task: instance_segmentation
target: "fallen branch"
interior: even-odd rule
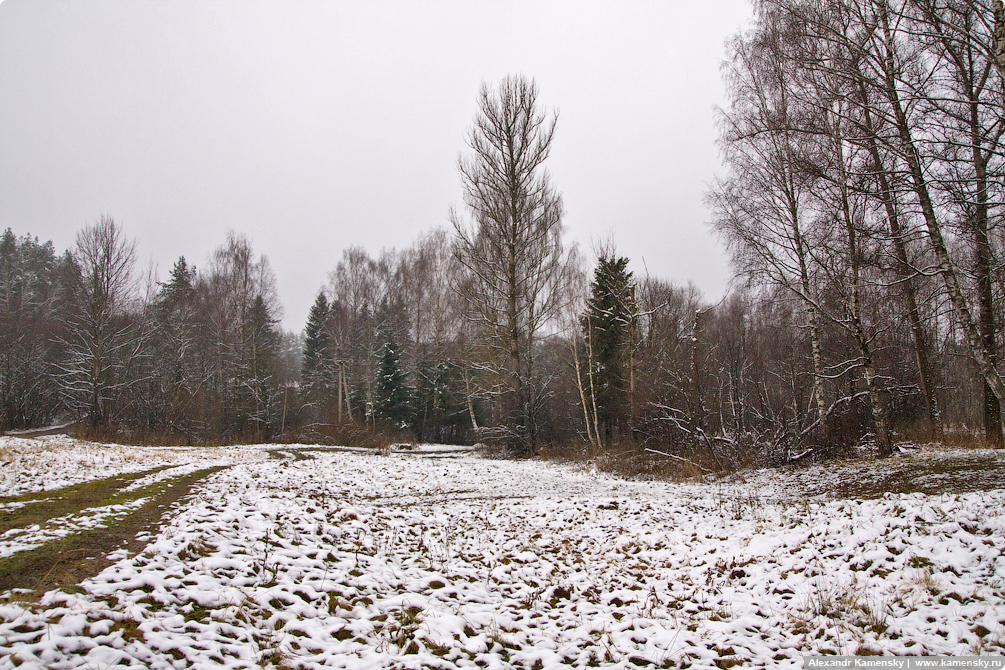
[[[801,453],[795,456],[789,455],[788,458],[788,462],[791,463],[797,461],[813,451],[813,448],[809,448]]]
[[[869,395],[869,391],[861,391],[850,396],[845,396],[834,401],[825,411],[825,418],[830,417],[831,413],[836,409],[839,404],[850,402],[853,400],[863,397],[867,397]],[[804,437],[817,427],[821,421],[818,418],[800,432],[800,437]]]
[[[645,451],[671,458],[691,465],[697,468],[707,474],[714,474],[714,471],[706,469],[692,461],[679,456],[667,453],[649,448],[645,448]]]

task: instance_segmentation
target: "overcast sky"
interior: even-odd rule
[[[693,280],[711,301],[720,297],[728,279],[728,260],[707,224],[702,192],[719,167],[712,108],[724,100],[719,70],[725,40],[749,21],[749,0],[575,1],[569,2],[248,0],[4,0],[0,6],[0,228],[53,240],[59,251],[71,246],[78,230],[108,213],[137,241],[141,268],[155,263],[163,280],[179,255],[201,267],[230,229],[249,236],[256,251],[270,257],[285,310],[284,328],[300,331],[314,297],[347,246],[360,244],[374,254],[384,247],[405,247],[432,226],[446,226],[449,206],[463,203],[455,163],[475,114],[478,86],[515,72],[537,79],[541,104],[561,112],[548,169],[565,200],[567,238],[586,248],[610,233],[634,270],[682,282]]]

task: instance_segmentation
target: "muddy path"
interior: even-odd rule
[[[16,589],[31,590],[17,593],[18,599],[33,600],[52,589],[69,587],[97,574],[113,562],[107,556],[116,550],[125,549],[131,553],[140,551],[168,520],[167,513],[170,508],[184,499],[201,480],[230,466],[217,466],[199,470],[183,476],[160,481],[131,493],[139,493],[138,497],[151,497],[142,506],[106,528],[90,529],[47,542],[36,549],[19,552],[0,560],[0,592]]]
[[[57,425],[34,429],[2,432],[0,430],[0,435],[5,435],[20,438],[34,438],[38,437],[62,434],[73,434],[81,424],[78,420]]]
[[[313,460],[315,457],[309,454],[304,454],[302,449],[269,449],[267,452],[270,458],[282,460],[292,457],[294,461]]]

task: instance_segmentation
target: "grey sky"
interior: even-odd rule
[[[744,25],[751,13],[747,0],[632,2],[418,2],[286,0],[4,0],[0,6],[0,227],[53,240],[59,250],[70,247],[79,228],[109,213],[137,240],[142,267],[154,261],[163,279],[179,254],[201,267],[229,229],[248,235],[256,251],[268,255],[276,275],[288,329],[300,330],[317,291],[347,245],[360,245],[371,251],[408,245],[423,231],[445,222],[449,205],[462,203],[455,162],[473,118],[478,85],[518,72],[537,79],[542,104],[561,111],[549,169],[564,198],[568,238],[586,247],[610,233],[636,270],[683,282],[692,278],[711,300],[721,295],[729,275],[726,257],[707,227],[702,195],[718,164],[712,108],[723,101],[719,68],[725,39]]]

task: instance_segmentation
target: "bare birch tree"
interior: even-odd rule
[[[992,286],[995,261],[991,233],[996,191],[1003,173],[1001,142],[1005,127],[1003,112],[1002,78],[996,75],[996,28],[991,27],[988,14],[979,10],[972,1],[938,2],[931,0],[913,0],[914,28],[933,72],[931,80],[932,95],[926,96],[926,105],[939,123],[927,125],[939,150],[933,153],[933,168],[944,209],[950,218],[961,223],[962,235],[972,249],[973,261],[968,273],[972,276],[979,336],[994,366],[998,366],[997,343],[998,327]],[[990,385],[985,381],[983,408],[986,440],[998,446],[1003,444],[1001,406]]]
[[[804,302],[814,370],[813,396],[815,403],[817,424],[824,430],[827,416],[824,388],[825,376],[820,332],[818,303],[816,298],[810,249],[815,244],[807,222],[808,200],[816,183],[815,177],[804,168],[806,162],[795,130],[800,126],[799,110],[790,98],[794,80],[784,53],[791,39],[785,34],[786,24],[769,16],[762,22],[759,33],[738,36],[731,45],[731,58],[726,74],[732,106],[720,114],[721,144],[725,161],[732,174],[714,184],[706,199],[713,209],[713,224],[731,248],[739,270],[753,280],[785,287]]]
[[[978,308],[976,312],[966,285],[967,270],[953,257],[951,219],[939,186],[942,182],[940,156],[957,143],[951,137],[961,130],[970,137],[964,140],[973,171],[973,187],[963,188],[972,194],[973,232],[977,245],[978,262],[974,270],[981,285],[982,205],[987,190],[978,173],[987,166],[989,137],[979,129],[982,105],[978,99],[963,101],[966,114],[954,120],[946,116],[954,96],[959,96],[960,82],[973,98],[976,82],[966,80],[978,73],[972,67],[939,64],[951,51],[944,42],[935,57],[918,42],[919,34],[931,33],[932,25],[923,28],[909,3],[896,3],[889,0],[860,0],[848,3],[829,2],[825,11],[813,14],[796,10],[798,17],[816,33],[815,39],[838,43],[848,54],[847,64],[854,65],[853,77],[860,79],[873,114],[872,135],[896,160],[925,227],[935,273],[940,276],[967,346],[991,395],[1000,403],[1005,399],[1005,383],[997,369],[993,338],[981,335],[994,330],[981,325],[981,295],[988,296],[978,285]],[[948,95],[931,70],[955,70],[957,93]],[[987,44],[970,55],[994,50]],[[978,24],[970,24],[975,33],[982,32]],[[990,320],[991,310],[983,311]],[[950,104],[943,108],[939,100]]]

